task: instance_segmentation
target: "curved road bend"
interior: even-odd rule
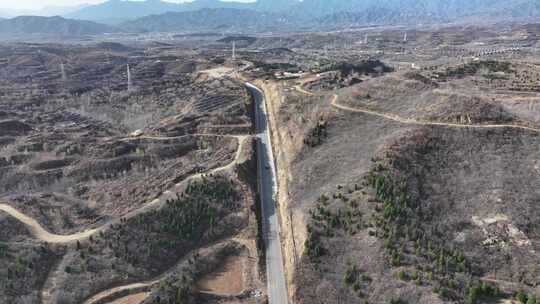
[[[207,172],[199,173],[189,176],[177,184],[171,189],[164,192],[157,198],[126,214],[110,221],[97,228],[68,235],[59,235],[51,233],[44,228],[34,219],[20,212],[6,203],[0,200],[0,212],[5,212],[18,220],[27,226],[33,236],[42,241],[49,243],[70,243],[79,240],[86,239],[100,231],[102,231],[114,224],[118,223],[123,219],[127,219],[132,218],[140,214],[153,210],[158,209],[165,204],[167,199],[174,199],[176,194],[183,191],[183,187],[192,180],[201,178],[203,176],[209,174],[216,173],[230,169],[236,165],[240,159],[247,136],[242,135],[232,136],[238,139],[238,145],[235,157],[231,162],[221,167],[215,168]]]
[[[266,249],[266,269],[267,275],[269,304],[288,304],[288,299],[284,271],[282,251],[281,252],[280,230],[275,199],[277,190],[276,175],[267,118],[265,100],[263,92],[259,88],[247,82],[246,86],[253,96],[256,105],[255,115],[257,134],[257,148],[258,170],[259,189],[261,202],[263,235]]]

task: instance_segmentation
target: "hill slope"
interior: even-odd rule
[[[354,12],[363,11],[370,8],[375,7],[385,8],[397,11],[413,11],[419,14],[429,14],[435,16],[453,18],[461,17],[472,14],[483,13],[508,8],[513,8],[525,4],[533,4],[537,1],[531,0],[512,0],[508,1],[498,0],[474,0],[470,1],[462,0],[437,1],[433,0],[384,0],[380,1],[372,0],[353,0],[349,1],[331,0],[306,0],[296,5],[298,9],[307,14],[317,16],[340,12]]]
[[[327,15],[316,19],[318,24],[330,26],[335,25],[355,25],[378,24],[410,24],[427,23],[439,21],[446,21],[443,18],[408,10],[401,11],[377,7],[372,7],[358,12],[340,12]]]
[[[287,21],[276,14],[263,13],[252,10],[246,10],[226,8],[221,8],[217,9],[205,9],[189,12],[172,12],[160,15],[152,15],[121,24],[123,28],[133,31],[144,31],[157,32],[172,31],[195,30],[206,29],[235,30],[257,29],[274,27],[280,22],[287,23]]]
[[[218,0],[196,0],[192,2],[176,4],[157,0],[135,1],[111,0],[101,4],[89,6],[64,16],[68,18],[97,21],[112,24],[116,24],[152,15],[164,14],[170,12],[189,12],[204,9],[234,9],[285,14],[303,22],[308,22],[312,26],[318,25],[321,19],[325,25],[362,24],[374,23],[381,24],[389,23],[412,24],[437,21],[453,21],[471,17],[501,20],[520,18],[524,17],[529,18],[539,17],[538,2],[534,0],[512,0],[508,1],[498,0],[451,0],[447,1],[425,0],[353,0],[349,1],[335,0],[281,0],[277,1],[267,0],[259,0],[251,3],[237,2],[226,2]],[[233,20],[239,16],[231,16]]]
[[[260,0],[254,3],[226,2],[218,0],[198,0],[191,2],[176,4],[159,0],[131,1],[111,0],[100,4],[89,6],[65,16],[76,19],[99,21],[113,23],[119,23],[119,21],[124,21],[131,20],[151,15],[156,15],[171,12],[183,12],[194,11],[204,9],[216,9],[220,8],[239,9],[251,9],[260,11],[275,12],[287,11],[287,7],[295,4],[298,0]]]
[[[109,26],[89,21],[72,20],[59,17],[20,16],[12,19],[0,20],[0,33],[9,35],[20,34],[52,34],[62,36],[74,36],[100,34],[108,32],[118,31],[117,30]]]
[[[445,80],[397,71],[371,77],[363,77],[361,82],[346,88],[321,88],[319,80],[315,80],[314,90],[306,91],[296,85],[302,81],[262,81],[258,83],[266,92],[273,139],[276,143],[282,228],[287,238],[283,242],[292,279],[294,303],[316,304],[337,303],[409,303],[430,304],[463,303],[518,303],[508,301],[521,291],[528,294],[522,304],[540,294],[540,270],[538,266],[540,242],[540,215],[537,209],[539,177],[538,153],[540,129],[523,127],[534,122],[529,117],[531,110],[517,112],[507,105],[501,95],[487,98],[485,94],[514,83],[509,79],[497,84],[480,80],[482,76],[468,76],[465,80],[454,78]],[[507,64],[507,73],[519,73],[520,63]],[[498,69],[493,62],[483,62],[485,69]],[[322,77],[306,77],[307,82]]]
[[[66,15],[66,17],[74,19],[98,21],[112,23],[129,19],[134,19],[153,14],[159,14],[171,11],[179,11],[181,6],[177,4],[165,2],[159,0],[137,1],[130,1],[112,0],[101,4],[89,6],[75,12]]]

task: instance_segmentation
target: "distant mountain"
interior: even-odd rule
[[[412,11],[407,10],[399,11],[385,8],[373,7],[357,12],[340,12],[331,14],[318,18],[315,23],[324,26],[342,26],[346,25],[350,26],[361,25],[393,25],[397,24],[404,25],[413,25],[423,23],[444,22],[445,20],[440,17],[435,17]]]
[[[49,17],[54,16],[59,16],[74,12],[89,6],[89,4],[80,4],[82,5],[68,6],[47,6],[41,9],[31,10],[4,9],[0,9],[0,17],[8,18],[12,18],[18,16],[45,16]]]
[[[298,4],[302,2],[298,0],[258,0],[255,2],[247,2],[249,3],[241,2],[228,1],[214,0],[194,0],[196,1],[185,3],[180,5],[182,11],[186,11],[197,10],[207,8],[224,8],[247,9],[265,12],[284,13],[289,11],[289,9]]]
[[[529,1],[531,2],[526,2],[516,6],[516,7],[512,8],[510,12],[510,15],[515,18],[529,18],[536,21],[540,20],[540,1]],[[503,13],[504,15],[504,12],[500,12]]]
[[[90,4],[80,4],[82,5],[68,6],[47,6],[40,10],[36,12],[31,14],[32,15],[43,16],[61,16],[75,12],[90,6]]]
[[[239,9],[248,9],[266,12],[285,12],[291,7],[300,2],[299,0],[260,0],[252,3],[223,1],[217,0],[194,0],[196,1],[177,4],[158,0],[134,1],[110,0],[100,4],[89,6],[75,12],[65,15],[65,17],[76,19],[97,21],[112,24],[118,24],[124,21],[132,20],[151,15],[163,14],[169,12],[186,12],[204,9],[216,9],[220,8]]]
[[[184,31],[210,29],[224,31],[243,31],[267,29],[278,29],[286,24],[289,24],[289,20],[281,15],[272,13],[265,13],[246,9],[224,8],[218,8],[214,9],[203,9],[195,11],[167,13],[159,15],[152,15],[124,23],[120,26],[124,29],[131,31],[157,32],[176,31]]]
[[[404,21],[409,24],[422,23],[426,20],[444,20],[455,21],[476,16],[503,19],[525,17],[531,18],[540,16],[538,10],[539,0],[393,0],[259,0],[251,3],[214,0],[196,0],[189,2],[177,4],[157,0],[135,1],[111,0],[101,4],[89,6],[63,16],[75,19],[98,21],[110,24],[115,24],[148,16],[164,14],[168,12],[187,12],[205,9],[225,9],[254,10],[260,12],[278,13],[305,22],[324,20],[325,24],[345,22],[363,23],[383,23],[387,20],[392,23],[400,23]]]
[[[12,35],[29,34],[50,34],[60,36],[75,36],[101,34],[109,32],[114,32],[119,30],[105,25],[89,21],[72,20],[59,17],[20,16],[15,18],[0,20],[0,34]]]
[[[290,12],[290,10],[297,5],[303,1],[297,0],[259,0],[251,5],[257,10],[264,11],[284,13]]]
[[[77,11],[64,15],[68,18],[84,20],[98,21],[110,24],[116,24],[127,20],[134,19],[154,14],[160,14],[180,10],[181,5],[173,3],[165,2],[158,0],[136,1],[111,0],[97,5],[88,6]]]
[[[295,5],[294,11],[298,11],[305,15],[313,17],[319,17],[325,15],[331,15],[344,12],[351,13],[363,12],[374,8],[387,9],[389,13],[401,12],[421,16],[430,16],[437,19],[457,19],[468,16],[479,14],[481,15],[493,12],[500,12],[506,10],[509,12],[515,8],[524,5],[538,5],[538,0],[446,0],[442,1],[438,0],[350,0],[346,1],[338,0],[305,0]],[[521,12],[526,14],[528,12]]]

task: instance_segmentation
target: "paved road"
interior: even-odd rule
[[[257,148],[258,168],[259,189],[262,207],[263,232],[266,248],[266,267],[267,275],[269,304],[287,304],[288,300],[281,247],[279,222],[276,210],[276,204],[275,199],[277,191],[276,175],[270,137],[268,129],[265,101],[263,92],[252,84],[246,83],[247,88],[251,91],[256,103],[256,110]]]

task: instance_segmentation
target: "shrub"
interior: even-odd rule
[[[518,300],[521,303],[525,304],[527,301],[527,297],[522,291],[518,291],[515,297],[517,301]]]
[[[343,281],[346,286],[349,287],[356,283],[358,278],[358,272],[359,272],[356,265],[350,265],[347,269],[343,277]]]

